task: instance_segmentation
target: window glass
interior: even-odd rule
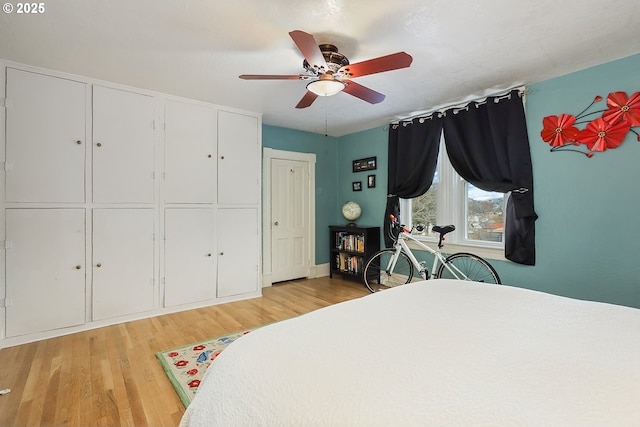
[[[439,176],[439,165],[438,165],[435,172],[433,182],[429,190],[421,196],[410,200],[411,217],[407,218],[409,223],[415,226],[420,225],[424,225],[424,230],[421,234],[433,237],[437,236],[430,230],[434,225],[438,225],[437,220],[437,206],[438,198]]]
[[[432,238],[437,238],[438,234],[432,232],[432,226],[454,224],[457,230],[447,236],[447,240],[451,243],[463,244],[467,243],[478,246],[497,247],[503,247],[505,194],[501,193],[484,191],[463,180],[455,171],[450,163],[446,154],[444,143],[442,143],[438,162],[432,186],[425,194],[413,199],[403,199],[400,206],[401,216],[401,221],[409,227],[421,224],[425,225],[423,233],[413,232]]]
[[[503,242],[504,226],[504,193],[488,192],[480,189],[467,182],[465,188],[466,196],[465,200],[467,221],[466,226],[466,239],[471,240],[493,242]]]

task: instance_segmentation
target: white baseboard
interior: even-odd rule
[[[330,272],[330,267],[329,263],[325,263],[327,264],[316,265],[313,270],[315,270],[314,273],[313,278],[329,276]]]
[[[327,264],[315,265],[310,267],[309,276],[310,279],[315,278],[329,276],[330,272],[330,267],[329,263],[325,263]],[[272,277],[271,273],[263,273],[262,278],[262,286],[263,288],[272,286]]]

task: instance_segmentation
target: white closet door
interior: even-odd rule
[[[10,202],[85,202],[85,167],[86,85],[75,81],[7,68],[6,94],[7,98],[6,119],[6,200]]]
[[[165,185],[164,200],[168,203],[215,203],[216,177],[216,112],[213,108],[183,102],[167,101],[165,105]]]
[[[257,291],[258,287],[259,261],[258,218],[256,209],[218,209],[218,265],[217,296],[224,297]]]
[[[93,209],[93,321],[151,310],[154,306],[154,218],[156,214],[153,209]]]
[[[6,330],[7,337],[11,337],[40,332],[83,324],[85,319],[85,209],[6,209],[6,236],[7,240],[6,261],[6,281],[7,315]]]
[[[173,208],[165,210],[165,306],[173,306],[211,299],[216,297],[215,256],[215,215],[213,209],[191,209]]]
[[[258,119],[256,117],[224,111],[219,111],[218,116],[218,203],[226,205],[256,205],[259,201],[259,179],[261,171],[260,158]]]
[[[135,93],[109,88],[94,86],[93,99],[93,201],[99,203],[152,203],[154,199],[154,102],[152,97]]]

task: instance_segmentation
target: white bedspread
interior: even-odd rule
[[[431,280],[384,291],[261,328],[234,342],[212,363],[195,398],[182,418],[181,427],[248,426],[577,426],[640,426],[640,310],[600,303],[580,301],[507,286],[486,285],[446,280]]]

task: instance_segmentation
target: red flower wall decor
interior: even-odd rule
[[[623,121],[628,123],[632,127],[640,126],[640,92],[636,92],[627,98],[627,94],[624,92],[615,92],[610,94],[607,100],[608,110],[604,112],[603,119],[610,123],[614,123],[618,121]]]
[[[558,147],[574,141],[579,131],[577,127],[573,126],[576,121],[574,116],[567,114],[562,114],[559,116],[548,116],[543,119],[543,129],[541,133],[542,139],[553,147]]]
[[[594,151],[604,151],[607,149],[612,149],[618,147],[622,142],[630,129],[630,125],[624,121],[613,124],[602,118],[597,118],[586,125],[586,128],[577,134],[576,140],[586,144],[589,150]]]
[[[551,151],[572,151],[584,154],[588,157],[592,157],[595,152],[600,152],[620,146],[629,131],[636,133],[640,142],[640,134],[632,128],[640,126],[640,92],[636,92],[629,96],[624,92],[611,92],[607,98],[607,105],[608,109],[587,113],[592,106],[602,100],[602,96],[596,96],[590,105],[577,115],[565,114],[548,116],[543,119],[543,128],[540,134],[543,141],[551,145]],[[590,120],[579,120],[598,113],[603,113],[601,117]],[[580,130],[574,125],[588,123],[584,129]],[[585,145],[588,151],[584,151],[579,148]]]

